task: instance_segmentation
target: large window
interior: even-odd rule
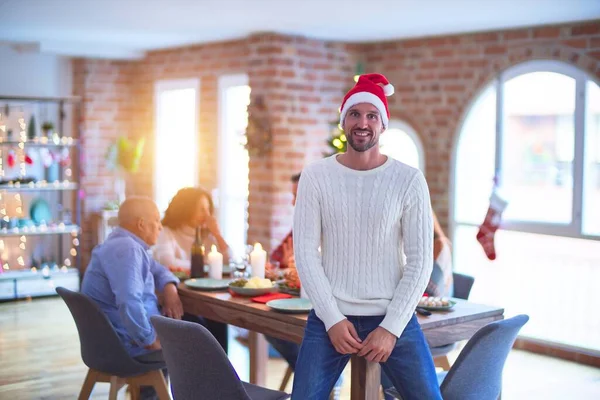
[[[600,87],[581,71],[562,63],[537,61],[516,66],[504,72],[476,98],[463,122],[454,157],[453,237],[455,270],[476,276],[472,300],[504,306],[508,314],[525,312],[532,318],[522,331],[523,336],[600,351],[600,320],[578,309],[583,303],[585,311],[600,307],[600,299],[593,294],[600,288],[600,139]],[[495,242],[497,260],[489,262],[475,237],[486,212],[496,176],[499,192],[509,202],[503,216],[502,228],[496,233]]]
[[[196,78],[191,80],[162,81],[155,83],[155,126],[154,197],[161,213],[165,211],[170,201],[179,189],[189,186],[196,186],[198,182],[198,107],[199,82]]]
[[[245,133],[248,122],[247,108],[250,101],[250,89],[247,75],[229,75],[220,77],[219,82],[219,187],[214,196],[219,210],[219,221],[223,235],[235,255],[242,255],[247,241],[248,217],[249,154],[245,147],[246,139]]]
[[[380,149],[382,153],[406,164],[424,171],[424,158],[422,145],[414,129],[404,122],[391,120],[388,129],[380,136]]]

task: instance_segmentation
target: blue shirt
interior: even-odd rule
[[[153,343],[157,337],[150,321],[150,317],[160,314],[155,290],[162,291],[165,285],[172,282],[176,284],[180,281],[166,268],[151,257],[148,244],[132,233],[119,227],[111,232],[105,242],[95,247],[82,283],[82,292],[97,302],[102,311],[106,314],[131,357],[149,352],[144,347]]]

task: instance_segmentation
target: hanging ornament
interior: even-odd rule
[[[16,162],[16,155],[14,151],[15,150],[10,150],[7,157],[7,163],[10,168],[14,167]]]
[[[27,152],[24,157],[24,160],[27,165],[32,165],[33,163],[33,159],[29,153],[30,152]]]
[[[53,164],[55,156],[51,153],[49,149],[45,148],[41,148],[39,154],[40,152],[40,156],[43,166],[46,168],[50,167]]]
[[[70,166],[71,163],[70,152],[68,148],[63,148],[58,158],[59,161],[61,166],[65,167]]]

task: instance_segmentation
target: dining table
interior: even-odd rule
[[[250,369],[250,383],[264,385],[266,381],[268,354],[268,345],[263,335],[267,335],[301,344],[308,315],[307,313],[286,313],[274,310],[267,305],[253,301],[252,298],[235,295],[226,290],[214,291],[197,290],[189,287],[183,282],[178,285],[179,295],[185,312],[249,330],[248,342]],[[489,323],[503,318],[504,310],[501,308],[453,298],[454,305],[450,310],[433,312],[428,316],[418,315],[418,320],[430,347],[442,346],[469,339],[479,329]],[[365,358],[352,355],[351,360],[351,400],[364,400],[379,399],[380,381],[380,364],[368,362]]]

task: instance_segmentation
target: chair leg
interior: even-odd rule
[[[109,400],[117,400],[117,395],[120,387],[119,384],[119,378],[116,376],[112,376],[110,380],[110,385]]]
[[[95,385],[97,378],[97,374],[95,370],[89,369],[88,370],[79,395],[78,400],[88,400]]]
[[[442,356],[434,359],[434,363],[436,367],[440,367],[441,368],[445,371],[449,371],[451,366],[450,365],[449,360],[447,356]]]
[[[134,383],[129,383],[128,388],[128,390],[130,394],[130,400],[139,400],[140,396],[140,386]]]
[[[293,372],[290,366],[288,366],[285,372],[285,374],[280,385],[279,390],[281,391],[285,391],[290,379]]]
[[[171,398],[168,390],[166,381],[163,374],[161,370],[157,370],[149,373],[152,384],[158,396],[159,400],[170,400]]]

